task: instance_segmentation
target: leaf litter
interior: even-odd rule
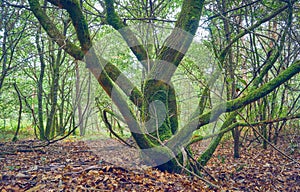
[[[300,191],[300,165],[289,161],[270,148],[265,150],[260,147],[242,147],[240,151],[241,156],[238,160],[233,158],[233,151],[232,141],[227,141],[220,145],[205,169],[218,181],[211,181],[216,185],[220,186],[219,190],[212,188],[198,178],[183,174],[175,174],[164,172],[142,165],[138,159],[132,168],[119,166],[110,162],[99,153],[95,153],[90,144],[82,141],[64,140],[46,147],[31,151],[24,151],[5,154],[0,152],[0,191],[101,191],[228,191]],[[13,145],[9,142],[4,143],[0,143],[1,152],[8,151]],[[295,160],[300,161],[299,150],[291,155]],[[24,145],[36,142],[31,140],[29,141],[19,141],[18,145]],[[119,161],[129,161],[123,156],[115,158]],[[287,144],[282,141],[281,149],[287,149]],[[197,152],[197,144],[192,146],[193,150]],[[208,180],[210,180],[210,176],[202,175]],[[111,139],[104,142],[116,142]],[[127,155],[136,158],[134,154]]]

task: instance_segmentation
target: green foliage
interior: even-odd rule
[[[22,94],[23,110],[20,138],[29,134],[34,137],[34,131],[42,139],[64,135],[74,128],[79,127],[80,136],[85,133],[103,136],[108,135],[99,119],[105,107],[113,111],[112,123],[116,118],[120,121],[121,135],[124,127],[125,137],[129,136],[130,129],[140,148],[157,147],[153,160],[159,156],[172,157],[170,161],[160,167],[160,169],[177,171],[181,170],[174,158],[157,139],[178,150],[188,145],[191,136],[205,136],[227,128],[236,121],[243,122],[246,118],[250,123],[292,115],[299,110],[299,97],[292,94],[299,90],[299,61],[295,60],[299,54],[299,48],[295,35],[299,26],[299,11],[287,2],[256,1],[252,3],[245,1],[211,1],[206,3],[200,19],[203,1],[128,1],[83,1],[83,6],[77,1],[47,1],[43,7],[40,0],[29,0],[31,10],[11,6],[1,1],[1,22],[4,26],[0,33],[2,52],[1,60],[0,113],[0,128],[2,140],[9,138],[14,134],[18,117],[17,112],[19,104],[11,85],[16,82]],[[145,132],[138,134],[132,131],[137,123],[138,130],[149,129],[145,125],[150,118],[150,103],[158,100],[166,107],[167,117],[160,126],[149,134]],[[97,64],[97,69],[86,65],[95,75],[98,81],[91,81],[91,73],[83,73],[84,63],[79,62],[91,47],[92,41],[101,65],[106,65],[104,70]],[[190,37],[180,36],[171,30],[175,26],[193,35],[199,27],[199,20],[201,25],[207,27],[210,33],[206,40],[196,36],[192,45]],[[204,165],[209,160],[222,138],[230,140],[231,135],[227,132],[224,137],[220,134],[213,138],[204,155],[197,160]],[[282,128],[280,122],[271,127],[265,126],[261,132],[270,140],[278,136]],[[173,43],[189,50],[186,54],[171,47]],[[174,70],[160,62],[155,62],[156,58],[174,64]],[[112,104],[112,91],[116,92],[119,100]],[[117,82],[118,77],[122,73],[124,82]],[[181,163],[183,155],[179,151],[178,159]],[[218,157],[223,164],[226,157]],[[134,99],[130,95],[133,89],[135,94]],[[234,112],[229,115],[220,115],[227,112]],[[96,123],[90,121],[93,117],[97,119]],[[167,83],[172,77],[172,86]],[[292,151],[297,147],[291,143]],[[92,128],[85,131],[89,124]],[[97,87],[99,82],[103,88]],[[81,114],[84,110],[83,121]],[[244,118],[238,117],[241,113]]]
[[[17,128],[17,121],[15,120],[9,119],[11,120],[0,120],[0,141],[11,141],[13,138]],[[34,130],[32,126],[31,122],[22,121],[22,125],[21,125],[19,134],[18,135],[18,139],[20,140],[25,139],[32,138]],[[4,125],[4,121],[6,121],[5,123],[5,127]]]

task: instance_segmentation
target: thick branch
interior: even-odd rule
[[[265,96],[271,92],[282,84],[287,81],[298,73],[300,72],[300,60],[298,60],[289,67],[275,78],[257,89],[252,91],[243,97],[222,103],[215,107],[209,112],[204,114],[199,117],[200,121],[196,118],[192,120],[185,126],[177,132],[177,134],[172,137],[167,145],[173,148],[175,147],[181,147],[178,145],[187,145],[192,135],[193,131],[207,124],[216,120],[222,114],[226,112],[231,112],[241,108],[244,106]]]
[[[51,3],[61,8],[66,9],[69,14],[76,32],[79,42],[80,42],[81,50],[85,53],[90,49],[92,45],[91,38],[89,32],[88,25],[80,7],[79,1],[73,0],[58,0],[60,1],[54,0],[47,0]]]
[[[47,0],[51,3],[61,8],[66,9],[69,14],[76,32],[79,41],[81,46],[81,50],[85,53],[89,50],[92,45],[87,23],[82,11],[80,7],[79,1],[73,0]]]
[[[298,114],[290,116],[277,118],[277,119],[268,120],[257,122],[250,123],[242,122],[237,122],[218,132],[210,135],[204,136],[198,135],[192,138],[191,142],[188,144],[191,144],[196,142],[214,137],[220,135],[218,134],[223,134],[237,127],[243,127],[254,126],[258,126],[272,124],[278,122],[291,120],[295,119],[299,119],[300,117],[300,113],[298,113]]]
[[[150,78],[155,79],[160,79],[169,82],[173,74],[176,70],[188,49],[198,28],[200,18],[204,4],[204,0],[184,0],[183,3],[182,8],[177,21],[176,20],[175,28],[172,32],[168,37],[165,44],[161,49],[157,60],[164,62],[156,62],[151,71]],[[175,65],[170,68],[170,64]]]
[[[98,65],[98,67],[96,67],[90,68],[90,70],[96,78],[98,82],[103,88],[118,108],[130,130],[132,135],[139,146],[141,148],[150,148],[154,146],[152,142],[148,139],[147,135],[144,134],[145,132],[139,124],[136,119],[136,117],[129,106],[126,100],[120,92],[119,89],[112,89],[115,85],[113,81],[108,75],[104,69],[103,61],[99,58],[97,57],[95,51],[94,53],[94,49],[92,49],[88,52],[86,60],[88,66],[89,65],[93,66]]]
[[[119,32],[139,61],[143,61],[147,60],[147,53],[143,46],[139,41],[134,34],[126,24],[124,24],[119,16],[115,11],[113,3],[113,0],[105,0],[107,17],[107,21],[113,28]],[[141,62],[145,68],[146,69],[148,68],[147,63],[148,62]]]
[[[43,10],[39,4],[38,0],[28,0],[32,11],[46,32],[57,44],[63,48],[66,52],[77,60],[83,60],[85,56],[85,52],[87,48],[90,48],[90,42],[89,38],[83,38],[89,33],[87,32],[77,32],[78,38],[82,37],[80,42],[82,46],[81,49],[74,44],[69,41],[65,36],[61,34],[57,28]],[[131,100],[135,104],[140,107],[142,95],[138,89],[131,82],[117,67],[100,57],[100,61],[105,65],[105,69],[109,77],[114,81],[119,79],[116,83],[125,93]],[[53,4],[60,7],[64,6],[65,8],[68,4],[64,1],[62,4],[57,0],[48,0]],[[112,90],[113,85],[102,83],[104,90]],[[90,66],[87,64],[87,68],[99,67],[97,62],[94,66]],[[78,25],[85,25],[83,21],[79,22],[78,21]],[[79,26],[74,26],[76,30],[81,30]],[[103,73],[99,72],[98,77]],[[76,11],[82,12],[77,8]],[[84,19],[81,13],[81,19]],[[76,23],[74,20],[73,24]]]
[[[60,33],[56,26],[52,23],[50,19],[42,9],[40,5],[38,0],[28,0],[30,7],[31,10],[39,21],[42,26],[48,35],[61,47],[69,54],[73,57],[78,60],[80,60],[84,57],[84,53],[74,44],[63,35]]]

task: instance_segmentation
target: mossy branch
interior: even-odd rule
[[[150,73],[150,77],[153,79],[161,79],[169,83],[169,81],[183,58],[189,47],[198,28],[200,18],[204,4],[204,0],[184,0],[183,2],[181,11],[177,20],[175,24],[175,27],[171,33],[167,38],[165,43],[162,47],[158,56],[158,60],[163,61],[163,62],[159,62],[155,63]],[[174,66],[170,67],[169,64],[173,64]],[[170,63],[168,64],[163,63],[165,62]]]
[[[58,29],[44,11],[41,7],[38,0],[28,0],[31,10],[39,21],[43,28],[50,37],[63,49],[71,56],[77,60],[83,60],[85,56],[87,49],[90,49],[91,43],[89,38],[84,38],[89,36],[86,27],[86,21],[75,21],[72,23],[78,27],[74,26],[76,31],[79,30],[77,33],[78,38],[81,39],[80,42],[82,48],[80,48],[68,40]],[[117,81],[116,83],[125,93],[131,100],[135,105],[140,106],[142,102],[142,94],[138,89],[116,66],[101,57],[99,59],[105,66],[104,70],[105,70],[110,78],[114,81],[121,77],[122,81]],[[68,9],[69,11],[73,10],[77,12],[82,12],[78,14],[72,13],[74,21],[77,17],[83,19],[82,11],[78,5],[74,0],[68,1],[48,0],[54,5],[63,8]],[[113,88],[112,85],[102,82],[103,87],[107,92]],[[90,66],[87,65],[88,68],[99,68],[99,63],[95,62],[94,65]],[[101,73],[97,73],[98,75],[98,80],[100,79],[104,80],[105,75]],[[69,9],[68,6],[74,7]],[[99,71],[100,70],[92,69],[95,71]],[[73,16],[77,15],[79,16]]]
[[[168,141],[168,146],[172,148],[176,147],[185,146],[188,144],[193,132],[203,126],[211,122],[216,121],[218,117],[222,114],[226,112],[231,112],[239,109],[265,96],[281,85],[300,72],[300,60],[298,60],[272,80],[265,84],[259,88],[252,91],[243,97],[228,101],[220,104],[215,107],[209,112],[202,115],[201,114],[199,118],[195,118],[186,125],[181,129]]]
[[[47,0],[51,3],[61,8],[66,10],[69,14],[76,32],[79,41],[81,46],[81,50],[85,53],[89,50],[92,45],[88,27],[88,25],[81,9],[79,1],[75,0]]]
[[[62,48],[69,54],[73,57],[78,60],[81,60],[84,56],[84,54],[79,47],[74,44],[63,35],[52,22],[41,7],[38,0],[28,0],[30,7],[31,10],[39,21],[39,22],[42,26],[48,35]]]
[[[278,122],[291,120],[300,118],[300,113],[290,116],[284,117],[281,117],[276,119],[268,120],[257,122],[248,123],[244,122],[237,122],[232,124],[224,129],[223,129],[216,133],[205,136],[197,135],[193,136],[193,137],[189,144],[190,145],[196,142],[204,140],[215,137],[221,134],[228,132],[237,127],[241,127],[258,126],[272,124]]]
[[[122,21],[118,14],[115,12],[114,5],[114,1],[112,0],[105,0],[106,12],[107,14],[106,19],[109,25],[110,25],[121,34],[123,38],[126,42],[129,47],[139,61],[144,61],[148,59],[149,58],[147,53],[144,47],[136,37],[135,35],[128,26],[124,23]],[[148,69],[147,62],[141,62],[145,69]]]

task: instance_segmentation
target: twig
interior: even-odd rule
[[[103,167],[96,166],[92,166],[90,167],[89,167],[80,171],[76,172],[69,172],[62,175],[65,176],[70,176],[74,174],[80,174],[87,171],[96,170],[103,170]]]
[[[202,171],[203,169],[205,173],[211,178],[215,181],[217,182],[217,179],[210,174],[198,161],[193,158],[191,154],[187,151],[188,156],[196,163],[196,166],[201,168]]]
[[[128,143],[123,139],[113,130],[111,125],[108,120],[107,115],[108,112],[107,109],[104,109],[103,112],[103,119],[105,124],[111,133],[119,140],[126,145],[132,148],[137,148],[135,147],[132,145],[131,145]]]
[[[238,112],[241,118],[243,118],[246,123],[249,124],[250,127],[265,141],[274,149],[282,155],[288,159],[298,164],[299,166],[300,164],[300,162],[299,162],[286,154],[279,149],[270,142],[257,130],[256,129],[253,125],[250,125],[252,124],[248,122],[246,118],[244,118],[242,114]]]

